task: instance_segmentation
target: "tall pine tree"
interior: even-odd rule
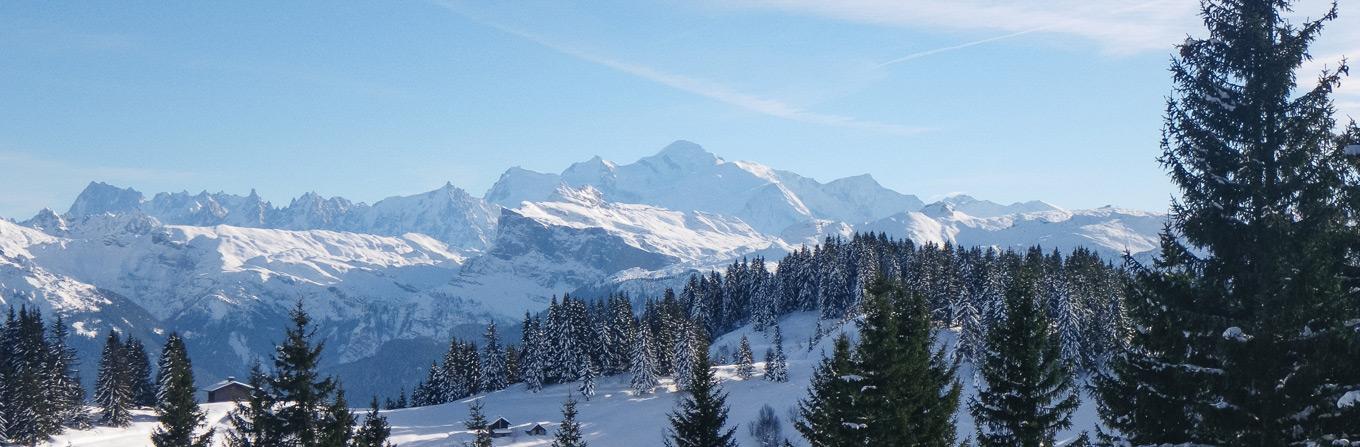
[[[735,428],[727,428],[728,409],[726,405],[726,393],[722,392],[711,369],[707,349],[697,350],[688,385],[686,396],[681,400],[678,407],[668,418],[670,424],[664,442],[667,447],[737,447],[734,437]]]
[[[632,348],[631,359],[632,376],[630,382],[631,389],[638,394],[644,394],[651,393],[658,384],[657,373],[652,354],[650,329],[640,329]]]
[[[56,418],[61,424],[80,429],[88,428],[91,423],[85,404],[85,390],[80,381],[79,362],[76,351],[68,344],[69,331],[63,317],[58,315],[51,326],[48,347],[50,362],[47,389],[52,396],[56,406]]]
[[[1070,427],[1072,413],[1080,403],[1070,364],[1063,356],[1061,340],[1054,332],[1046,312],[1039,307],[1036,274],[1028,267],[1012,278],[1006,294],[1007,320],[989,331],[986,337],[986,347],[978,363],[979,375],[985,384],[968,406],[978,428],[977,441],[980,447],[1005,446],[1040,447],[1053,445],[1057,432]]]
[[[782,383],[788,381],[787,364],[787,358],[783,349],[783,341],[781,327],[775,323],[772,339],[772,346],[767,350],[764,361],[764,378],[769,381]]]
[[[737,353],[737,375],[744,380],[749,379],[754,375],[753,355],[748,338],[744,335],[740,341]]]
[[[100,423],[117,427],[128,426],[131,422],[130,410],[133,404],[133,394],[128,366],[125,356],[126,351],[120,338],[116,331],[110,331],[101,355],[98,374],[95,386],[95,401],[101,409]]]
[[[1314,86],[1298,90],[1296,73],[1309,58],[1308,47],[1335,14],[1335,5],[1315,21],[1290,23],[1292,0],[1205,0],[1200,11],[1209,36],[1185,40],[1170,66],[1175,87],[1166,107],[1161,160],[1182,194],[1175,200],[1158,263],[1139,272],[1128,305],[1135,326],[1128,349],[1115,358],[1110,373],[1098,380],[1102,420],[1114,431],[1103,437],[1133,443],[1190,443],[1251,446],[1323,444],[1360,435],[1360,408],[1342,406],[1344,393],[1360,391],[1356,287],[1356,227],[1358,204],[1355,166],[1341,149],[1346,142],[1336,136],[1331,93],[1340,83],[1345,66],[1322,74]]]
[[[352,443],[352,447],[391,447],[387,440],[391,433],[391,429],[386,418],[379,413],[376,395],[371,401],[369,411],[366,413],[363,424],[355,433]]]
[[[210,444],[214,431],[211,427],[203,433],[195,435],[205,420],[204,412],[200,409],[195,398],[196,391],[191,362],[187,354],[183,341],[177,333],[170,333],[161,353],[158,375],[162,378],[159,387],[159,397],[156,407],[159,424],[153,431],[151,437],[152,443],[157,447],[206,447]]]
[[[811,381],[808,397],[798,403],[799,419],[794,425],[812,447],[847,447],[864,446],[866,437],[864,412],[857,404],[857,398],[861,392],[863,377],[859,375],[853,358],[849,339],[843,334],[835,340],[832,356],[822,360]]]
[[[251,389],[247,399],[237,403],[236,407],[228,414],[227,419],[229,428],[226,432],[226,444],[230,447],[266,447],[284,445],[284,438],[281,425],[274,412],[278,402],[268,389],[270,379],[258,362],[252,365],[248,381]]]
[[[124,358],[126,362],[132,397],[132,402],[135,407],[148,408],[156,405],[156,387],[152,381],[152,374],[149,357],[143,344],[139,339],[129,336],[124,344],[125,353]]]
[[[481,389],[488,392],[502,390],[508,386],[508,375],[506,357],[493,321],[489,323],[484,338],[485,343],[480,364],[481,368]]]
[[[584,441],[580,423],[576,420],[577,412],[576,407],[577,403],[570,395],[563,403],[561,411],[563,416],[562,422],[556,432],[552,447],[586,447],[588,444]]]
[[[943,348],[932,352],[935,342],[926,300],[919,294],[904,292],[899,283],[879,277],[866,292],[865,313],[861,326],[861,340],[855,356],[863,381],[862,407],[864,412],[867,445],[952,446],[955,442],[954,414],[958,407],[961,388],[955,377],[957,363],[948,360]]]

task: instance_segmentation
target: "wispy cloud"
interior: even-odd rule
[[[440,2],[439,5],[461,16],[574,58],[602,66],[671,88],[701,96],[745,110],[781,119],[803,123],[867,130],[902,135],[911,135],[929,131],[928,128],[867,120],[849,116],[821,113],[805,109],[780,100],[747,93],[717,82],[690,76],[669,72],[645,65],[622,60],[602,55],[536,34],[467,14],[451,4]]]
[[[1037,32],[1069,35],[1096,42],[1108,53],[1125,54],[1150,50],[1166,51],[1197,24],[1196,2],[1188,0],[1156,0],[1131,4],[1126,0],[964,0],[941,1],[929,0],[841,0],[830,2],[815,0],[731,0],[720,3],[727,7],[774,10],[832,18],[839,20],[887,26],[922,27],[949,30],[992,30],[1009,34],[908,56],[916,58]]]

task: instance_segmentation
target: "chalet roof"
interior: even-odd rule
[[[231,377],[229,376],[223,381],[214,384],[207,387],[205,391],[216,391],[226,387],[234,384],[242,386],[248,389],[253,389],[253,387],[245,383],[240,382],[235,379],[235,377]]]

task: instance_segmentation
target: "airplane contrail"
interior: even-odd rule
[[[924,57],[936,54],[970,47],[983,44],[1011,38],[1039,31],[1049,28],[1051,26],[1044,26],[979,40],[915,53],[884,62],[875,66],[875,68],[879,68]]]

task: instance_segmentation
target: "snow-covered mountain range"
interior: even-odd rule
[[[925,242],[1021,248],[1036,244],[1063,249],[1085,246],[1112,257],[1154,249],[1165,215],[1110,207],[1068,211],[1040,201],[1006,205],[959,195],[931,204],[884,187],[867,175],[823,182],[756,163],[724,160],[693,143],[680,141],[628,165],[594,157],[554,174],[511,168],[480,198],[450,184],[426,193],[385,199],[370,205],[308,192],[280,208],[252,191],[244,196],[222,193],[145,193],[93,181],[62,214],[48,209],[23,222],[0,220],[0,303],[30,303],[67,316],[91,353],[100,333],[112,327],[152,339],[173,330],[184,333],[207,380],[244,373],[250,361],[263,357],[278,336],[288,308],[300,298],[321,325],[332,363],[362,362],[388,343],[443,345],[451,335],[472,335],[488,320],[512,320],[543,307],[552,295],[575,290],[653,290],[690,271],[757,254],[774,261],[795,247],[864,230]]]

